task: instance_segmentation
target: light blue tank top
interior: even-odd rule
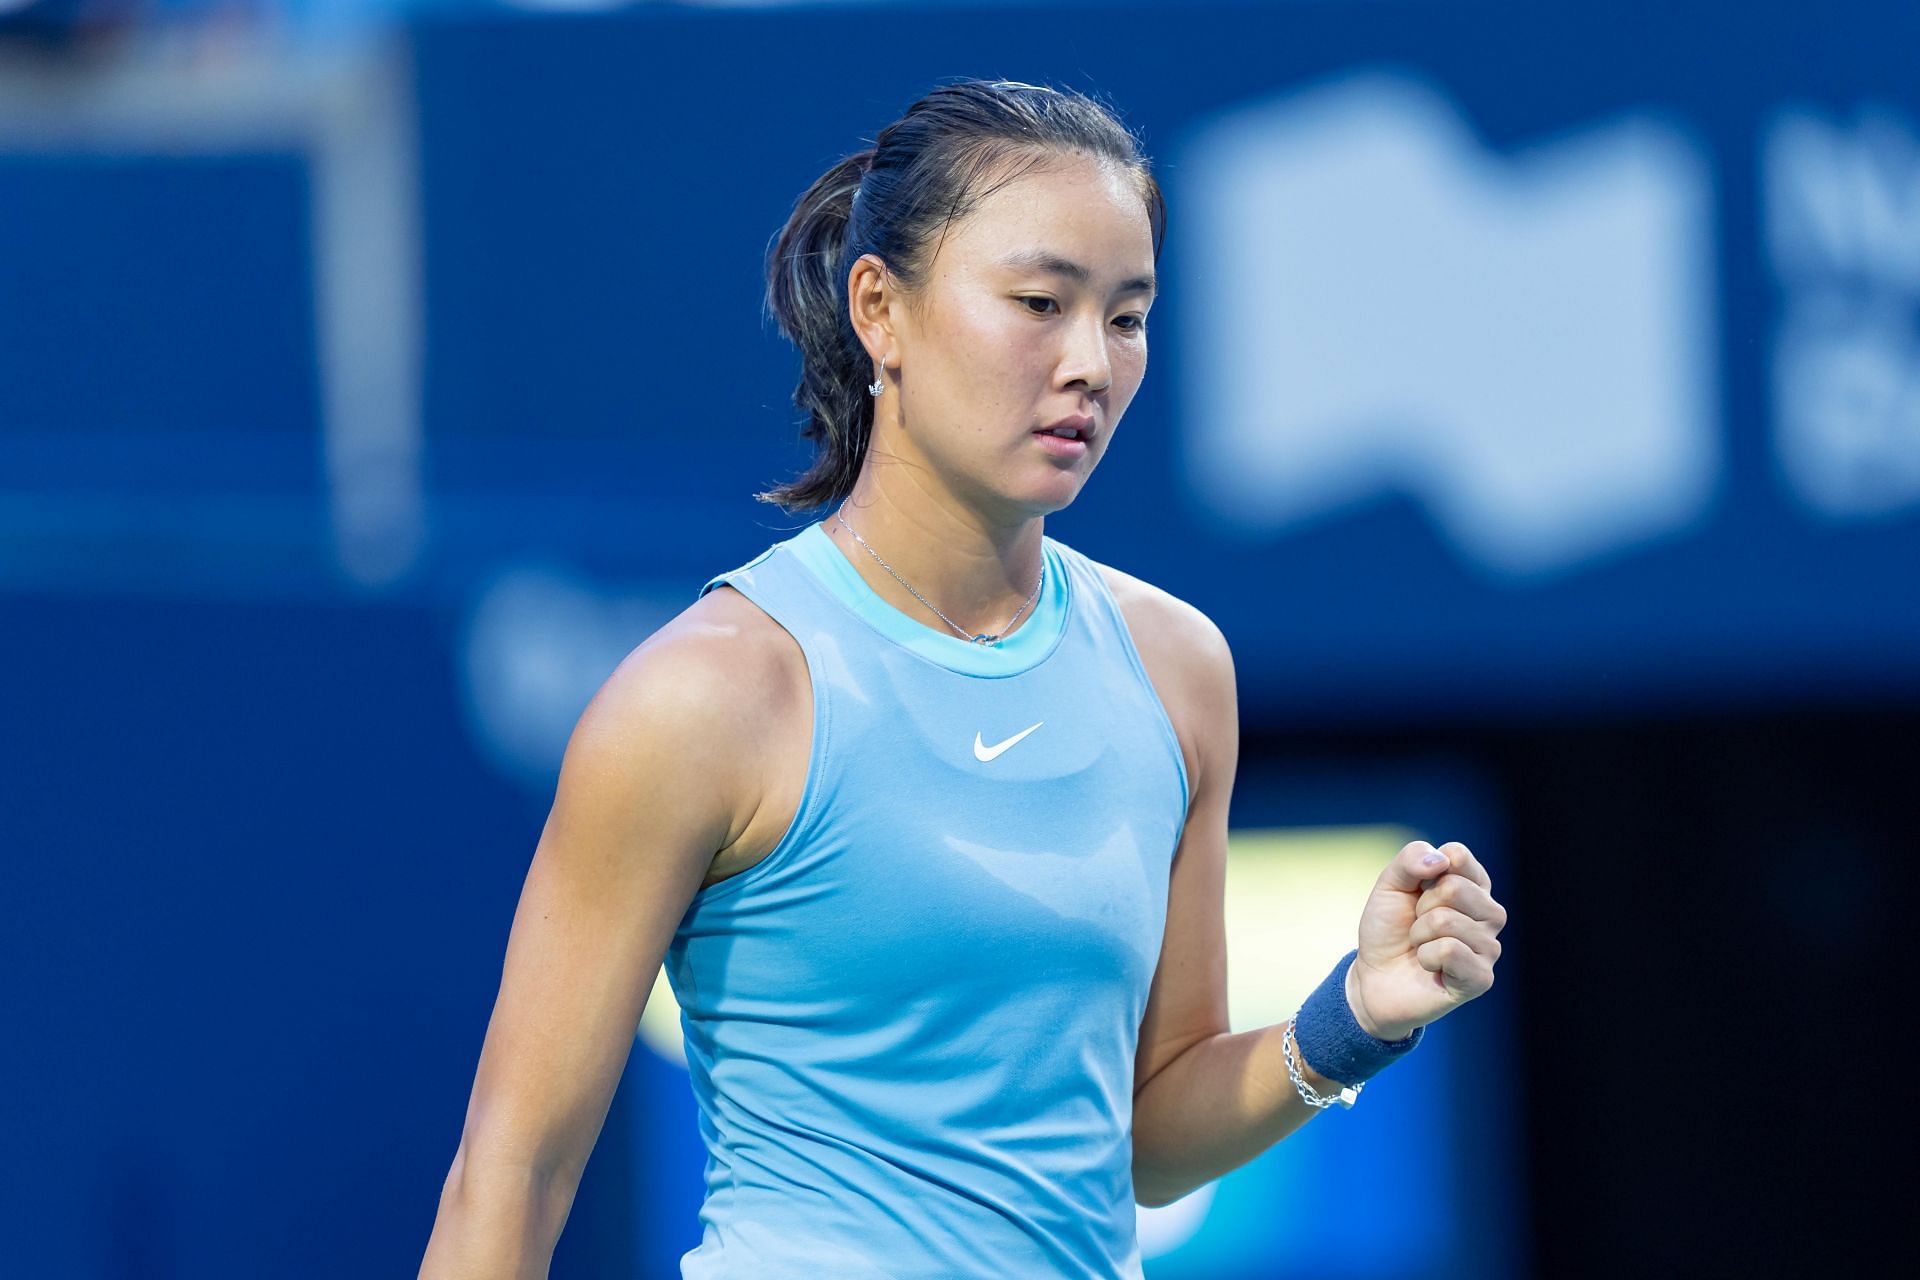
[[[997,646],[934,630],[880,598],[817,522],[701,587],[734,586],[797,639],[810,671],[814,714],[806,783],[790,828],[762,861],[695,894],[666,955],[707,1155],[701,1243],[682,1257],[682,1277],[949,1280],[959,1277],[1141,1277],[1131,1165],[1132,1083],[1138,1031],[1162,941],[1171,860],[1184,825],[1189,785],[1177,739],[1099,570],[1075,550],[1044,536],[1044,585],[1033,613]]]

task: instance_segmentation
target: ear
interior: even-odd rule
[[[847,286],[849,313],[852,326],[875,365],[897,353],[897,322],[902,310],[903,297],[896,282],[878,256],[864,253],[851,265]]]

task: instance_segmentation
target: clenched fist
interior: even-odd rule
[[[1501,947],[1497,937],[1507,920],[1507,911],[1492,897],[1490,876],[1465,845],[1454,841],[1437,848],[1423,840],[1406,844],[1382,872],[1366,902],[1359,925],[1357,955],[1346,976],[1346,997],[1361,1028],[1380,1039],[1397,1040],[1490,989]]]

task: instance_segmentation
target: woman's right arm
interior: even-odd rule
[[[718,602],[685,612],[628,655],[584,709],[566,747],[552,807],[535,850],[510,930],[498,995],[485,1034],[459,1146],[447,1176],[419,1274],[422,1280],[543,1277],[632,1046],[642,1010],[677,925],[720,850],[735,838],[751,811],[746,773],[760,665],[737,627],[715,625]]]

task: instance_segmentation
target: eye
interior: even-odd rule
[[[1055,300],[1049,297],[1034,295],[1020,296],[1017,300],[1024,304],[1041,303],[1041,309],[1030,311],[1030,315],[1048,314],[1046,308],[1057,306]],[[1139,333],[1145,331],[1145,316],[1128,315],[1117,318],[1116,323],[1123,321],[1128,322],[1121,325],[1124,332]]]

